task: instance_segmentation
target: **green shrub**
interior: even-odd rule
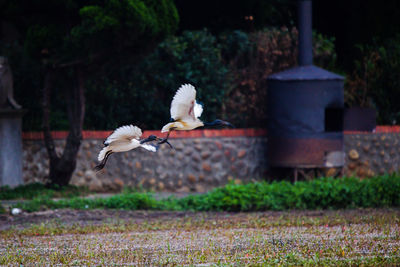
[[[31,201],[19,203],[16,206],[26,211],[31,212],[46,209],[56,209],[69,208],[82,210],[87,209],[96,209],[100,208],[115,209],[125,209],[129,210],[146,209],[160,209],[160,204],[155,200],[151,194],[147,193],[132,193],[130,194],[120,194],[106,198],[96,198],[92,199],[86,198],[80,198],[76,197],[68,199],[53,200],[48,197],[37,197]]]
[[[204,195],[194,195],[179,199],[168,199],[169,204],[163,204],[166,209],[170,208],[182,210],[211,211],[252,211],[275,210],[300,209],[331,209],[381,207],[396,207],[400,206],[400,177],[395,174],[363,180],[356,178],[342,178],[338,179],[330,178],[323,178],[305,182],[298,182],[293,184],[286,181],[268,183],[263,182],[240,185],[229,184],[224,187],[215,189]]]
[[[79,198],[65,199],[57,201],[52,200],[47,197],[36,198],[31,201],[18,204],[21,209],[28,211],[34,211],[46,208],[52,209],[61,208],[88,209],[102,208],[115,209],[127,209],[131,210],[144,209],[173,210],[216,211],[255,211],[301,209],[327,209],[396,207],[400,207],[400,175],[394,174],[361,180],[354,178],[322,178],[309,181],[301,181],[293,184],[286,181],[268,183],[264,182],[251,183],[242,185],[229,184],[223,187],[217,188],[205,194],[199,195],[192,195],[179,199],[172,197],[165,199],[157,200],[149,193],[133,193],[121,194],[107,198],[87,199]]]
[[[36,197],[60,197],[67,198],[79,196],[86,195],[88,192],[87,188],[70,185],[64,187],[60,187],[56,185],[50,187],[40,183],[30,183],[32,184],[22,185],[14,188],[10,188],[7,186],[0,187],[0,200],[19,199],[32,199]]]
[[[98,199],[98,203],[99,207],[103,207],[111,209],[127,209],[131,210],[144,209],[155,209],[157,205],[157,201],[150,194],[142,193],[136,193],[134,194],[125,194],[119,195],[104,199]]]

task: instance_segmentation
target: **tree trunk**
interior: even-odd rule
[[[55,72],[53,69],[48,69],[45,78],[43,93],[43,123],[44,139],[50,162],[49,166],[49,176],[50,184],[54,184],[63,186],[68,184],[76,167],[76,158],[81,144],[84,115],[85,106],[84,91],[84,78],[82,68],[81,66],[76,66],[75,71],[76,79],[77,83],[71,90],[67,90],[67,106],[70,129],[62,155],[57,155],[55,148],[54,141],[51,135],[50,126],[50,98]]]

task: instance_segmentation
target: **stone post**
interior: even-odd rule
[[[22,117],[24,112],[21,108],[21,106],[17,104],[13,97],[13,79],[11,70],[7,58],[0,56],[0,186],[7,185],[11,187],[14,187],[23,183],[22,174],[22,140],[21,127]]]

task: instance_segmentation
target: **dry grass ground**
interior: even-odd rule
[[[0,218],[0,264],[32,266],[55,265],[157,265],[300,265],[357,266],[361,265],[382,266],[400,265],[400,210],[396,209],[329,211],[302,211],[247,213],[217,213],[122,211],[100,210],[87,211],[59,210],[24,214],[14,217],[3,214]]]

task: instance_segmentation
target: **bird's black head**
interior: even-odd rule
[[[147,139],[150,141],[154,141],[160,139],[159,137],[158,139],[158,137],[154,135],[150,135]]]
[[[155,141],[159,141],[163,139],[156,137],[158,136],[152,135],[150,135],[150,136],[140,141],[141,144],[148,142]]]

